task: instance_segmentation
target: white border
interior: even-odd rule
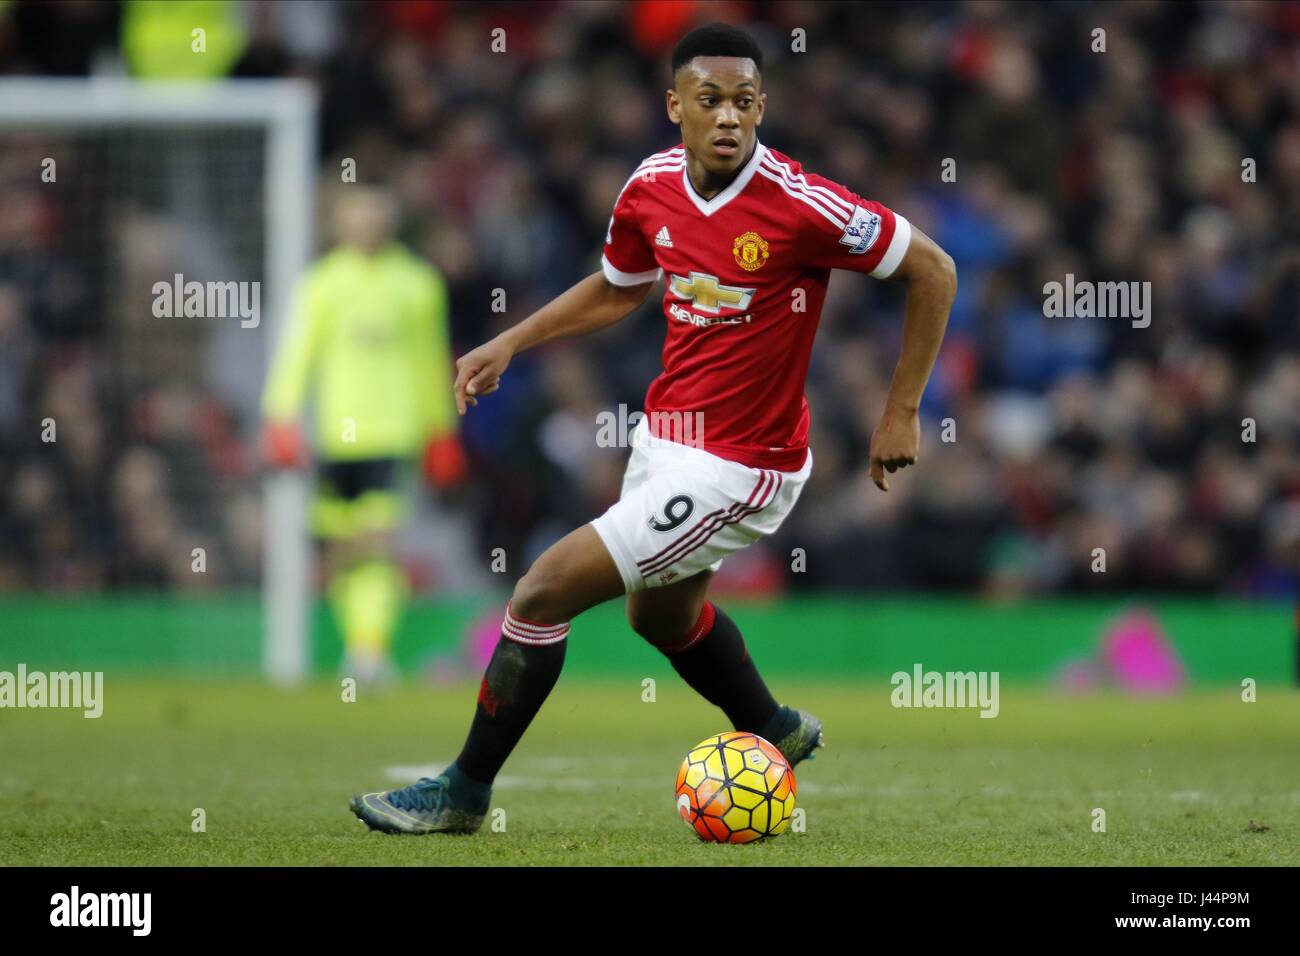
[[[888,278],[896,269],[903,259],[910,245],[912,231],[909,221],[895,212],[895,229],[889,246],[875,269],[868,273],[873,277],[880,279]]]
[[[606,256],[602,254],[602,270],[606,279],[610,284],[621,287],[629,287],[657,281],[664,275],[662,268],[658,268],[639,273],[631,273],[620,270],[611,263]]]

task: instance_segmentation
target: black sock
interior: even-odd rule
[[[567,641],[568,625],[545,626],[522,622],[507,612],[502,638],[495,649],[482,681],[472,724],[465,744],[455,763],[465,776],[484,784],[491,784],[553,688],[562,669]]]
[[[798,711],[788,706],[782,705],[778,709],[766,723],[756,731],[759,736],[775,744],[780,742],[789,734],[799,728],[802,719]]]
[[[683,641],[676,645],[659,648],[667,657],[678,674],[700,695],[723,710],[735,729],[756,732],[767,726],[779,708],[749,655],[737,626],[727,615],[710,602],[706,602],[700,619]]]

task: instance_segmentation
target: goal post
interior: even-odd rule
[[[234,396],[248,426],[256,428],[257,393],[285,319],[291,290],[313,255],[317,96],[311,85],[299,80],[233,80],[209,83],[140,82],[117,78],[0,78],[0,137],[35,136],[81,146],[80,154],[104,161],[115,173],[102,171],[105,210],[120,197],[113,195],[115,181],[133,180],[134,194],[148,196],[151,208],[194,235],[235,250],[221,261],[244,263],[239,275],[259,275],[260,311],[258,341],[238,340],[231,353],[251,360],[227,362],[227,394]],[[269,475],[262,485],[262,665],[264,674],[277,684],[296,685],[309,674],[310,553],[305,521],[307,488],[303,475],[285,472]],[[111,261],[114,237],[106,234],[85,239],[85,257]],[[194,336],[184,345],[195,364],[210,363],[211,338]],[[126,280],[119,277],[105,282],[115,288]],[[30,173],[39,181],[41,168]]]

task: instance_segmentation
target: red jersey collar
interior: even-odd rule
[[[716,212],[741,193],[756,173],[766,151],[761,141],[756,141],[756,145],[752,156],[728,186],[711,199],[705,199],[700,196],[690,181],[687,169],[683,168],[682,175],[685,192],[698,210],[705,216],[710,216]]]

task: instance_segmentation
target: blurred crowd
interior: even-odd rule
[[[455,351],[464,352],[596,269],[613,198],[641,158],[679,142],[662,109],[671,45],[695,23],[720,18],[751,28],[768,56],[762,141],[908,217],[954,256],[961,281],[943,352],[925,401],[921,461],[880,494],[865,473],[867,448],[899,348],[902,290],[852,273],[833,278],[808,384],[816,468],[800,504],[777,537],[725,564],[719,583],[734,590],[938,588],[1008,595],[1138,589],[1261,595],[1294,593],[1300,507],[1300,5],[1281,3],[1138,3],[398,3],[201,3],[228,21],[217,75],[308,77],[320,90],[322,175],[336,177],[343,156],[401,196],[405,240],[440,269],[450,285]],[[131,360],[82,287],[95,282],[67,271],[67,221],[8,151],[0,162],[0,589],[195,586],[189,541],[224,557],[204,586],[255,582],[259,549],[255,401],[240,408],[179,360],[176,375],[132,391]],[[658,368],[664,323],[656,295],[633,317],[592,339],[558,344],[518,358],[503,388],[462,422],[475,481],[439,506],[473,525],[447,564],[486,564],[494,547],[516,556],[515,568],[616,499],[626,451],[597,446],[598,415],[623,405],[635,411]],[[19,3],[0,3],[0,74],[167,74],[138,32],[147,3]],[[1148,328],[1120,318],[1045,318],[1043,285],[1070,275],[1095,281],[1150,281],[1153,300]],[[58,442],[41,443],[39,422],[57,420]],[[507,313],[490,308],[496,288],[507,290]],[[423,584],[447,586],[435,567]]]

